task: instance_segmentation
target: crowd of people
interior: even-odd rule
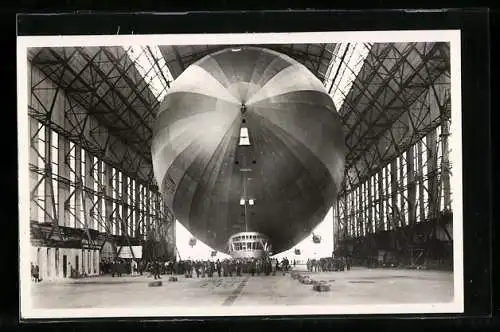
[[[267,258],[208,260],[177,260],[173,259],[169,260],[160,259],[149,261],[138,260],[140,261],[119,259],[111,260],[101,259],[100,268],[101,274],[110,274],[114,276],[120,277],[124,274],[142,274],[146,272],[156,279],[161,278],[161,275],[183,275],[187,277],[224,277],[241,276],[242,274],[259,275],[274,275],[278,272],[285,272],[290,270],[291,266],[288,258],[283,258],[280,262],[279,260],[266,257]]]
[[[183,275],[187,277],[224,277],[241,276],[242,274],[259,275],[276,275],[277,272],[286,272],[290,270],[292,266],[290,262],[287,258],[278,259],[266,257],[265,258],[208,260],[174,260],[159,259],[150,261],[138,260],[139,261],[119,259],[111,260],[102,260],[100,266],[101,274],[110,274],[114,277],[120,277],[124,274],[139,274],[150,273],[148,274],[158,280],[162,275]],[[330,258],[321,258],[319,259],[308,259],[306,264],[308,272],[344,271],[350,269],[350,265],[348,261]],[[295,265],[295,260],[291,263]]]
[[[124,274],[140,274],[142,275],[145,270],[146,272],[146,264],[143,260],[123,259],[118,258],[116,259],[101,259],[99,267],[100,274],[110,274],[114,277],[120,277]]]
[[[291,263],[286,257],[279,260],[275,258],[263,257],[264,258],[209,260],[190,260],[160,259],[147,261],[145,260],[122,259],[118,258],[114,259],[101,259],[99,266],[101,275],[110,275],[113,277],[122,277],[122,275],[142,275],[149,272],[149,276],[159,279],[163,275],[183,275],[188,278],[193,277],[201,278],[242,276],[242,274],[257,275],[276,275],[277,272],[282,273],[289,271],[296,262]],[[341,260],[329,258],[322,258],[320,259],[308,259],[306,263],[308,272],[343,271],[346,267],[349,271],[350,264],[346,264]],[[41,282],[38,265],[31,264],[31,273],[33,281]]]
[[[350,265],[348,260],[345,261],[328,257],[329,258],[312,259],[308,259],[306,264],[308,272],[317,272],[338,271],[344,271],[345,269],[350,270]]]
[[[210,278],[215,276],[220,277],[242,276],[242,274],[259,275],[275,275],[277,271],[284,272],[289,271],[291,267],[288,259],[283,258],[280,263],[277,259],[265,258],[253,258],[249,259],[238,259],[196,260],[179,260],[181,261],[171,260],[163,263],[158,261],[148,263],[148,271],[157,278],[160,274],[179,275],[183,275],[187,277],[194,277],[201,278],[208,277]]]

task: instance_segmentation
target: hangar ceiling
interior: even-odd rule
[[[345,190],[382,167],[396,154],[420,138],[444,116],[448,116],[450,108],[449,81],[449,43],[385,43],[381,44],[364,44],[365,52],[349,86],[343,93],[339,111],[345,128],[348,151]],[[29,60],[66,92],[68,96],[108,129],[110,133],[128,146],[130,151],[114,157],[113,163],[126,173],[136,176],[146,182],[154,183],[150,151],[153,121],[161,99],[171,82],[188,66],[208,54],[226,47],[228,45],[183,45],[185,46],[101,47],[32,48],[29,52]],[[354,44],[275,44],[271,45],[260,45],[288,55],[303,64],[324,83],[331,94],[336,82],[352,70],[346,58],[349,47],[354,48]],[[83,136],[78,133],[87,131],[86,137],[82,142],[91,152],[102,153],[103,146],[94,142],[86,129],[84,117],[75,115],[73,136],[81,140]],[[139,64],[140,52],[149,59],[149,67]],[[153,79],[163,82],[160,88],[152,86]],[[339,70],[343,61],[346,65],[343,71]]]

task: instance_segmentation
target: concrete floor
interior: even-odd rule
[[[162,276],[163,287],[147,287],[153,279],[146,276],[131,276],[116,278],[105,276],[76,280],[52,281],[32,285],[32,308],[37,309],[74,308],[106,308],[172,306],[178,307],[187,306],[223,306],[282,305],[393,304],[447,302],[453,300],[453,276],[452,272],[388,269],[370,269],[356,268],[345,272],[308,273],[314,279],[328,281],[332,289],[327,292],[314,292],[311,285],[305,285],[287,275],[267,276],[245,276],[240,277],[187,279],[180,275],[177,282],[168,282],[168,276]]]

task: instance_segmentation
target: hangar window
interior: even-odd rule
[[[333,99],[337,110],[340,110],[344,100],[352,86],[365,60],[369,54],[372,45],[368,43],[342,43],[337,50],[336,55],[333,57],[326,74],[325,85]]]
[[[78,198],[77,202],[79,206],[79,217],[77,221],[77,227],[79,228],[83,228],[86,224],[86,218],[84,206],[84,198],[81,192],[80,194],[79,192],[77,200]],[[87,172],[86,165],[86,151],[83,149],[81,149],[80,158],[80,176],[82,188],[81,190],[84,191],[86,186],[86,170]]]
[[[92,205],[90,209],[90,215],[89,228],[96,229],[95,222],[98,218],[98,208],[99,208],[98,204],[99,196],[98,198],[99,184],[98,180],[99,178],[99,162],[97,156],[91,156],[91,173],[93,194],[92,201]]]
[[[106,212],[104,203],[105,201],[104,196],[99,197],[100,202],[100,206],[99,210],[100,216],[99,221],[99,231],[104,232],[105,230],[105,226],[104,228],[106,217]],[[107,185],[105,184],[106,174],[106,164],[101,159],[100,164],[99,173],[100,171],[99,178],[100,184],[103,189]]]
[[[422,161],[422,165],[423,185],[422,183],[423,188],[422,193],[423,191],[423,196],[424,214],[423,219],[429,218],[428,217],[429,208],[428,204],[429,200],[428,193],[429,188],[428,177],[428,152],[429,154],[426,142],[423,138],[421,141],[422,147],[422,156],[421,154]]]
[[[70,168],[69,172],[70,174],[70,181],[71,185],[74,185],[76,181],[76,175],[75,171],[76,167],[76,155],[75,144],[72,142],[70,142],[69,162]],[[76,195],[72,194],[74,195],[70,195],[69,210],[69,227],[75,228],[75,225],[76,203]]]
[[[383,172],[382,189],[384,196],[382,213],[383,219],[383,228],[386,232],[388,229],[388,220],[387,220],[390,213],[388,208],[387,207],[387,201],[390,197],[388,188],[390,187],[389,178],[390,171],[389,170],[389,165],[388,165],[384,167]]]
[[[157,99],[157,100],[161,101],[165,95],[173,78],[161,53],[160,49],[156,46],[124,46],[130,60],[134,63],[135,67],[142,77],[144,81],[148,86],[150,90]]]
[[[51,141],[50,145],[51,155],[51,171],[53,175],[52,180],[52,188],[53,192],[51,194],[54,198],[53,203],[54,201],[54,208],[56,216],[54,215],[54,211],[50,211],[54,218],[57,216],[59,196],[58,194],[59,190],[59,181],[57,180],[59,172],[59,162],[58,157],[59,149],[58,142],[59,136],[55,131],[51,131]]]
[[[32,137],[34,145],[32,145],[33,151],[38,156],[37,161],[37,165],[38,169],[43,170],[45,169],[46,153],[46,127],[42,124],[38,122],[36,132],[34,137]],[[38,222],[43,223],[45,220],[45,214],[44,210],[45,202],[45,190],[44,177],[41,172],[36,172],[36,175],[38,186],[37,186],[35,203],[37,207],[34,218],[38,220]]]

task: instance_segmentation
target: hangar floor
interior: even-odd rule
[[[449,272],[423,270],[375,269],[354,268],[349,271],[339,272],[310,273],[312,279],[328,281],[332,289],[327,292],[314,292],[311,285],[305,285],[287,275],[265,276],[249,276],[221,278],[199,278],[187,279],[180,275],[178,282],[168,282],[168,276],[162,276],[163,287],[148,287],[148,283],[154,279],[146,276],[128,276],[119,278],[108,276],[103,276],[77,280],[49,281],[32,285],[32,308],[46,309],[65,308],[106,308],[168,306],[214,306],[265,305],[378,304],[392,304],[446,302],[453,300],[453,274]]]

